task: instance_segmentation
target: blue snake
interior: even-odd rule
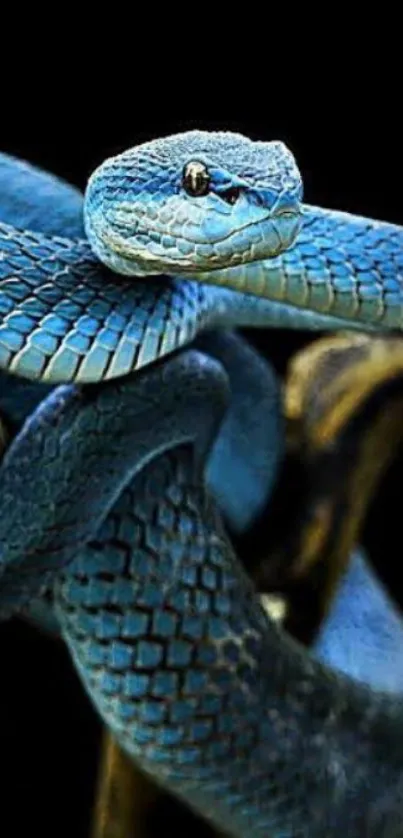
[[[254,143],[240,135],[193,132],[144,144],[103,163],[90,178],[84,200],[85,236],[77,232],[79,199],[67,187],[15,167],[15,203],[0,223],[0,354],[6,410],[16,430],[0,467],[1,614],[7,618],[52,584],[57,617],[80,676],[97,709],[121,745],[146,771],[219,827],[237,836],[348,836],[399,836],[403,811],[403,703],[400,693],[376,690],[332,670],[301,647],[268,618],[235,555],[204,477],[207,461],[213,451],[210,479],[226,514],[236,518],[219,467],[214,467],[214,443],[224,422],[238,422],[230,403],[233,351],[245,352],[232,330],[235,326],[382,329],[402,328],[403,231],[396,226],[302,204],[301,180],[294,158],[281,143]],[[71,209],[49,218],[47,233],[41,232],[47,208],[58,193]],[[35,181],[37,210],[24,197],[23,179]],[[276,457],[263,433],[264,453],[275,469]]]

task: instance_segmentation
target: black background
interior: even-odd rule
[[[403,168],[401,164],[402,142],[399,108],[393,107],[382,92],[367,89],[367,80],[358,76],[342,85],[336,94],[321,95],[316,72],[307,96],[302,97],[297,84],[275,103],[270,85],[265,86],[260,100],[253,106],[246,91],[238,97],[240,104],[231,112],[209,110],[209,88],[195,96],[183,89],[173,98],[168,87],[155,98],[151,80],[143,81],[143,104],[133,83],[118,102],[112,90],[103,109],[92,100],[90,86],[78,102],[75,88],[53,99],[51,108],[44,89],[19,97],[17,107],[3,114],[0,141],[1,150],[23,157],[62,176],[83,188],[90,171],[106,156],[153,137],[193,128],[237,130],[259,139],[283,139],[295,154],[305,182],[305,200],[311,203],[346,210],[403,224]],[[3,810],[4,824],[13,821],[12,835],[23,835],[38,828],[43,836],[56,835],[87,836],[100,727],[84,696],[65,652],[55,643],[16,623],[1,627],[2,677],[0,728]],[[370,537],[378,562],[400,561],[399,548],[394,551],[394,540],[399,544],[399,524],[401,488],[399,468],[393,478],[386,481],[383,497],[371,516]],[[280,368],[288,352],[304,337],[279,333],[267,342]],[[190,116],[184,104],[193,102]],[[28,70],[24,90],[31,84]],[[181,116],[173,116],[174,104]]]

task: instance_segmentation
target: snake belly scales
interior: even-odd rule
[[[252,585],[235,556],[204,480],[205,463],[229,401],[228,378],[219,360],[194,341],[201,334],[222,329],[224,344],[237,326],[378,330],[402,329],[403,321],[403,230],[397,226],[303,204],[301,178],[293,156],[281,142],[254,142],[238,134],[195,131],[146,143],[104,162],[89,179],[83,206],[84,232],[69,237],[68,215],[80,215],[80,198],[63,183],[38,176],[29,229],[19,229],[17,212],[21,179],[36,176],[15,161],[15,210],[0,220],[0,363],[5,400],[18,428],[2,460],[0,476],[1,613],[4,619],[52,584],[60,627],[90,698],[122,747],[151,775],[217,826],[236,836],[340,836],[399,836],[403,814],[403,696],[375,690],[331,670],[286,635],[264,612]],[[48,191],[58,194],[67,212],[44,219]]]

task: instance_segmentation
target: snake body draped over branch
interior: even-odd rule
[[[301,205],[301,179],[293,157],[281,143],[253,143],[240,135],[193,132],[148,143],[104,163],[90,179],[83,207],[88,240],[45,235],[38,227],[20,231],[7,219],[0,223],[0,366],[8,374],[35,381],[44,396],[11,441],[0,470],[1,611],[6,617],[52,583],[60,627],[89,695],[122,747],[158,780],[218,826],[236,835],[311,836],[398,836],[403,812],[403,696],[378,692],[328,669],[277,627],[266,615],[230,544],[204,480],[206,462],[229,401],[228,376],[219,358],[188,346],[201,331],[246,325],[385,330],[402,327],[403,230],[394,225]]]

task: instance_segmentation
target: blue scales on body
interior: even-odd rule
[[[377,691],[330,670],[299,646],[268,618],[232,549],[204,481],[205,467],[229,400],[230,365],[224,363],[225,346],[208,353],[189,344],[202,332],[239,326],[388,329],[402,327],[403,230],[396,226],[301,204],[301,179],[293,157],[281,143],[255,143],[240,135],[192,132],[145,144],[103,163],[90,179],[83,203],[87,241],[81,234],[63,239],[41,232],[41,221],[21,231],[9,212],[0,224],[0,365],[17,396],[8,402],[23,421],[5,454],[0,472],[0,533],[3,616],[19,608],[48,585],[53,583],[57,616],[81,678],[96,707],[125,750],[156,778],[215,824],[237,836],[351,836],[398,836],[403,812],[403,703],[401,695]],[[69,231],[63,218],[56,233]],[[214,489],[219,478],[217,469],[211,479]]]
[[[402,229],[396,226],[301,204],[301,178],[291,153],[280,143],[255,143],[239,135],[194,132],[148,143],[103,163],[89,180],[84,206],[88,241],[53,238],[2,224],[0,230],[0,363],[2,368],[35,380],[88,382],[121,376],[148,364],[192,340],[199,330],[219,326],[288,326],[311,328],[361,327],[389,329],[402,327]],[[101,268],[98,258],[123,277]]]

